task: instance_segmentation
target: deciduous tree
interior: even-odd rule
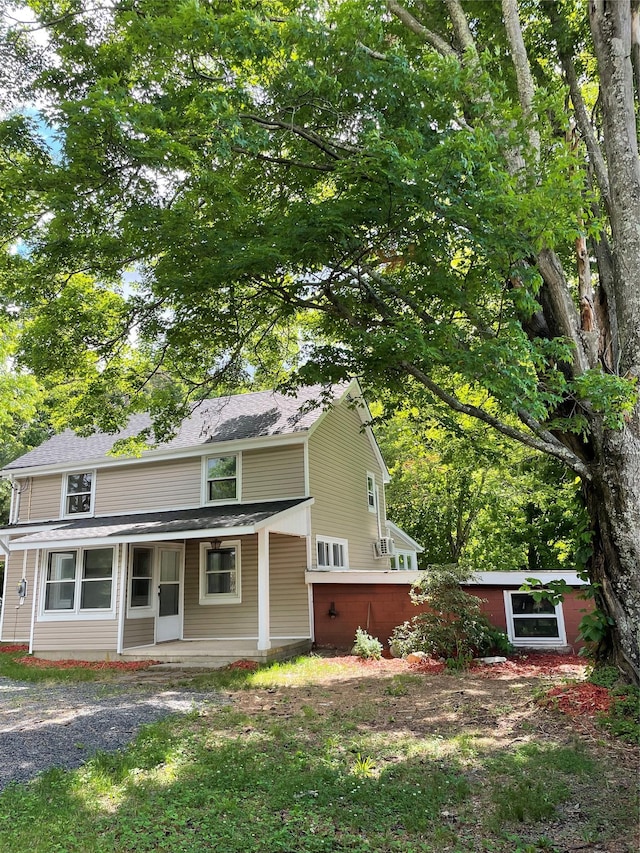
[[[220,376],[235,378],[251,356],[266,352],[277,362],[284,328],[303,319],[309,331],[299,375],[303,379],[361,375],[367,385],[410,401],[415,388],[564,463],[581,478],[593,527],[592,579],[599,583],[599,604],[615,622],[608,646],[600,648],[637,680],[640,669],[637,628],[640,621],[640,416],[635,388],[640,366],[640,163],[638,157],[637,0],[535,2],[458,0],[263,0],[184,0],[127,0],[94,6],[81,0],[34,0],[30,5],[48,34],[50,59],[31,90],[60,147],[29,137],[43,162],[9,171],[6,183],[20,208],[17,180],[38,214],[11,218],[30,250],[12,255],[5,281],[29,321],[23,353],[37,369],[80,373],[73,423],[114,427],[132,407],[155,402],[179,408],[158,377],[175,373],[197,395]],[[471,405],[455,394],[462,384],[485,393]],[[122,291],[122,274],[133,269],[138,284]]]

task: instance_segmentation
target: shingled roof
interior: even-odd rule
[[[323,413],[323,396],[328,394],[329,403],[338,401],[349,386],[345,383],[328,388],[318,385],[300,389],[294,397],[271,391],[264,391],[210,399],[195,404],[190,417],[185,419],[172,439],[165,443],[154,446],[153,450],[176,450],[222,442],[296,433],[308,430]],[[107,455],[116,440],[132,437],[149,427],[151,422],[148,413],[132,416],[127,427],[117,434],[96,433],[82,438],[69,429],[57,435],[3,467],[5,471],[35,467],[98,461]]]

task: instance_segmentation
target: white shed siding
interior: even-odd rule
[[[388,560],[374,560],[373,543],[378,537],[377,515],[369,511],[367,497],[367,471],[375,473],[384,514],[383,487],[383,474],[368,437],[361,429],[361,421],[357,412],[345,401],[328,412],[309,440],[309,466],[310,494],[315,500],[311,513],[312,539],[312,558],[314,567],[317,561],[315,542],[316,535],[348,539],[350,569],[388,569]]]

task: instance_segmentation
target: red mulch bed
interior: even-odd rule
[[[68,669],[75,668],[99,671],[104,670],[135,671],[143,670],[158,662],[154,660],[134,661],[89,661],[68,659],[64,660],[48,660],[31,657],[16,658],[16,662],[24,665],[42,669],[47,668]]]
[[[231,671],[253,671],[258,670],[259,666],[258,662],[250,660],[242,659],[233,662],[225,667],[226,670]]]
[[[544,704],[553,706],[557,701],[557,706],[561,712],[571,717],[582,716],[594,716],[599,713],[609,713],[612,701],[610,692],[607,688],[595,685],[588,682],[583,682],[577,684],[563,685],[552,688],[547,692]]]
[[[587,662],[585,658],[577,655],[554,653],[535,652],[524,655],[510,656],[505,663],[491,664],[484,664],[476,663],[473,667],[475,673],[487,678],[504,677],[538,677],[564,675],[576,677],[582,676]]]
[[[28,644],[9,644],[0,646],[0,653],[12,653],[28,651]]]

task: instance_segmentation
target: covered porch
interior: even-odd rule
[[[262,662],[295,656],[311,646],[311,604],[304,576],[307,560],[311,498],[88,519],[54,524],[13,539],[14,549],[36,553],[33,589],[36,595],[33,608],[30,650],[34,655],[94,659],[157,660],[165,663],[198,666],[221,666],[241,658]],[[100,556],[101,609],[87,609],[89,579],[87,554]],[[65,570],[77,580],[64,580],[69,589],[75,583],[75,600],[69,592],[71,604],[54,601],[54,572],[64,559]]]

